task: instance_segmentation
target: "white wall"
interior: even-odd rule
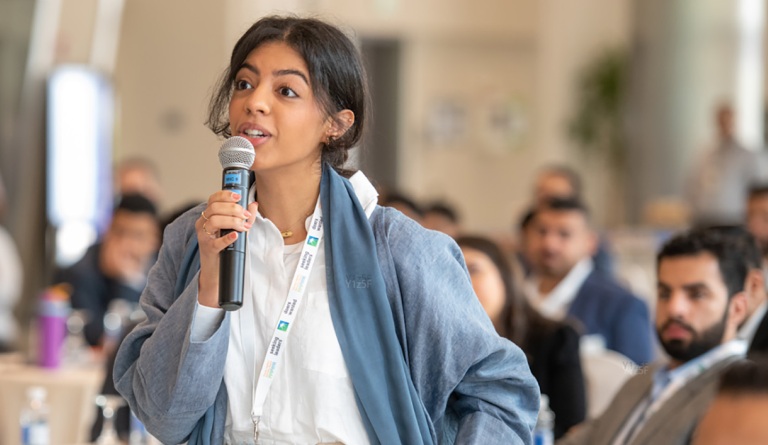
[[[570,109],[575,74],[588,59],[603,47],[625,42],[629,35],[629,0],[543,0],[413,1],[395,0],[357,1],[351,0],[263,1],[228,0],[224,2],[169,0],[164,1],[132,0],[126,3],[115,76],[121,102],[115,159],[137,154],[150,157],[160,166],[167,194],[164,207],[168,210],[191,199],[204,199],[218,187],[218,168],[215,153],[220,142],[202,125],[209,92],[238,36],[262,14],[289,11],[308,12],[335,22],[360,37],[381,36],[401,38],[403,44],[401,124],[401,188],[419,199],[446,198],[458,206],[470,230],[506,231],[524,207],[535,168],[547,161],[577,159],[563,132]],[[429,125],[441,103],[448,102],[464,110],[465,132],[450,144],[430,138]],[[511,136],[492,128],[491,110],[507,106],[520,113],[526,131]],[[590,197],[599,195],[600,177],[589,177],[587,187]],[[581,164],[580,169],[590,171],[590,165]]]
[[[220,186],[220,170],[217,153],[220,143],[214,135],[204,126],[208,95],[219,75],[226,65],[230,48],[224,42],[224,11],[220,3],[203,0],[172,0],[159,2],[151,0],[130,0],[125,4],[120,45],[116,64],[115,79],[119,102],[119,116],[116,134],[116,160],[129,156],[143,156],[154,160],[160,169],[165,192],[163,206],[166,212],[191,200],[203,201]]]

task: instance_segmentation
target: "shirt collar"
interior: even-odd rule
[[[747,342],[737,338],[717,346],[703,354],[671,370],[669,364],[659,367],[654,375],[653,396],[654,398],[666,387],[673,382],[683,382],[689,380],[710,368],[716,363],[728,357],[735,355],[742,355],[746,354],[747,348]]]
[[[349,179],[357,198],[365,212],[369,219],[378,204],[378,192],[362,171],[358,169]],[[255,201],[255,181],[249,190],[249,202]],[[256,218],[256,224],[263,224],[265,220],[261,218]],[[307,227],[311,220],[311,215],[306,218],[305,227]]]
[[[527,293],[530,303],[541,313],[546,316],[557,319],[561,319],[565,317],[570,306],[583,284],[594,269],[594,263],[590,256],[578,262],[558,284],[547,294],[541,294],[539,291],[539,281],[535,276],[531,281],[531,285],[532,289]]]
[[[378,202],[378,192],[362,171],[360,169],[348,179],[352,185],[358,199],[368,218],[369,218],[376,207]]]

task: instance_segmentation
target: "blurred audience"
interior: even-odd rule
[[[169,213],[163,217],[162,216],[160,224],[161,230],[161,236],[164,232],[166,227],[175,220],[189,210],[200,204],[203,200],[198,201],[189,201],[179,206],[174,209]]]
[[[502,250],[492,241],[486,238],[470,236],[461,236],[456,240],[462,250],[476,295],[489,316],[499,334],[515,343],[526,353],[532,373],[539,383],[541,393],[548,395],[551,408],[555,414],[554,434],[558,439],[571,427],[583,421],[586,415],[586,404],[584,383],[579,352],[579,335],[569,323],[546,319],[531,308],[515,284],[510,266]]]
[[[768,266],[768,183],[758,184],[751,187],[747,198],[746,219],[747,227],[749,231],[755,238],[761,251],[764,265]]]
[[[415,200],[403,193],[393,191],[384,193],[380,202],[382,206],[392,207],[398,210],[410,218],[420,223],[423,216],[423,211]]]
[[[749,344],[748,355],[764,352],[768,352],[768,320],[765,316],[768,308],[764,270],[761,253],[755,238],[744,226],[713,226],[708,229],[720,232],[724,236],[729,238],[730,248],[738,252],[748,268],[746,279],[743,286],[746,302],[746,315],[744,323],[740,326],[736,336],[740,339]]]
[[[18,324],[14,314],[14,308],[21,295],[23,279],[23,269],[21,259],[15,243],[10,234],[6,229],[3,224],[7,210],[7,203],[6,194],[2,177],[0,177],[0,353],[12,351],[16,349],[18,330]]]
[[[585,205],[576,199],[555,199],[539,204],[526,230],[525,255],[531,269],[526,288],[526,294],[531,305],[545,316],[558,320],[570,317],[578,321],[582,329],[582,334],[601,340],[607,349],[619,352],[638,364],[648,364],[653,358],[652,335],[650,317],[646,304],[605,274],[596,270],[592,258],[597,242],[597,236],[591,225],[589,213]]]
[[[115,208],[109,228],[100,241],[88,248],[83,258],[68,268],[58,271],[55,281],[69,283],[72,287],[72,308],[86,310],[85,338],[91,346],[102,344],[104,331],[104,318],[108,310],[116,302],[135,306],[146,283],[148,270],[154,262],[160,242],[159,223],[156,208],[150,200],[140,194],[123,195]]]
[[[454,238],[458,236],[460,232],[460,222],[458,212],[450,205],[444,202],[436,201],[425,206],[421,222],[424,227],[430,229],[442,232]]]
[[[749,352],[750,356],[757,353],[768,353],[768,293],[766,289],[768,282],[768,185],[758,185],[751,188],[747,200],[747,208],[746,221],[747,229],[753,237],[759,251],[759,257],[762,273],[762,287],[763,293],[761,301],[753,297],[749,307],[750,313],[749,318],[740,331],[741,336],[750,342]],[[756,277],[752,280],[757,282]]]
[[[131,157],[123,160],[118,163],[115,169],[115,195],[119,197],[125,195],[139,194],[147,198],[158,208],[163,196],[159,171],[154,163],[148,159],[140,157]]]
[[[693,170],[689,174],[686,192],[686,197],[691,207],[692,226],[703,226],[741,223],[745,211],[744,198],[752,184],[763,183],[768,179],[768,170],[764,153],[747,149],[735,137],[735,112],[729,103],[723,103],[718,106],[715,112],[717,139],[714,147],[704,152]]]
[[[768,424],[763,417],[768,410],[768,359],[765,355],[734,363],[721,377],[718,393],[697,428],[693,441],[693,445],[768,445]]]
[[[697,423],[715,394],[719,377],[729,365],[744,357],[748,345],[735,335],[746,314],[746,300],[743,289],[750,268],[738,250],[732,248],[731,239],[718,230],[700,230],[677,235],[667,242],[657,255],[657,278],[656,333],[670,359],[665,363],[643,368],[621,388],[606,411],[598,418],[577,427],[557,444],[595,445],[620,444],[687,444]]]
[[[540,169],[534,183],[532,201],[529,208],[523,215],[518,225],[520,229],[518,245],[522,251],[525,240],[527,223],[531,220],[536,208],[553,199],[576,199],[584,203],[582,179],[576,171],[566,165],[558,164],[550,164]],[[598,231],[597,245],[593,255],[593,264],[595,269],[607,275],[614,275],[615,270],[614,259],[607,239]],[[523,259],[522,266],[528,267]]]
[[[583,189],[581,177],[576,171],[566,165],[558,164],[553,164],[542,167],[534,181],[533,198],[533,208],[553,198],[575,198],[582,199],[583,195]]]

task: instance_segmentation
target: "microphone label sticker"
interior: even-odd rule
[[[241,174],[238,172],[231,172],[227,171],[224,175],[224,186],[240,185],[241,183]]]

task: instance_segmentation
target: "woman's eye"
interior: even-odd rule
[[[235,89],[238,90],[243,90],[251,88],[251,86],[249,82],[245,80],[237,80],[235,84]]]
[[[278,91],[282,96],[289,97],[298,97],[296,93],[290,88],[286,87],[280,87]]]

